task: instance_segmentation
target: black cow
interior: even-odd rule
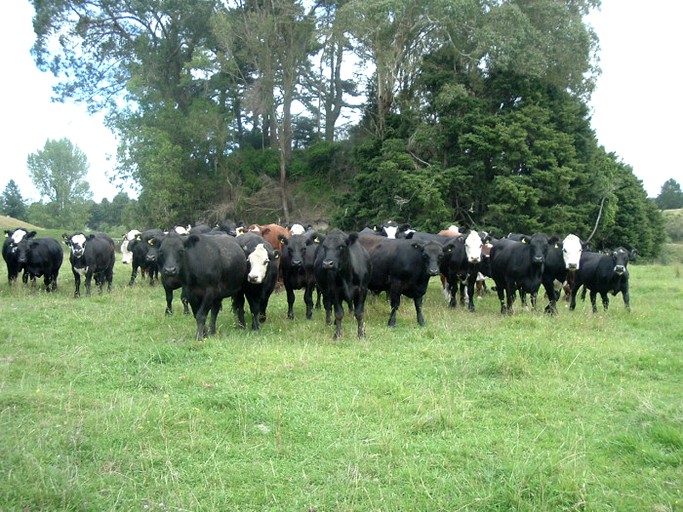
[[[522,294],[530,292],[534,306],[537,293],[542,282],[544,265],[548,250],[549,241],[545,234],[539,233],[530,236],[522,236],[521,241],[507,240],[500,240],[494,244],[491,250],[491,276],[495,282],[498,296],[501,304],[501,313],[512,313],[512,306],[517,290]],[[507,305],[505,300],[507,295]]]
[[[382,238],[362,236],[359,241],[369,253],[372,265],[372,273],[368,288],[375,293],[386,292],[390,301],[391,309],[388,326],[394,327],[396,323],[396,314],[400,305],[401,295],[414,299],[418,325],[424,325],[424,318],[422,312],[422,303],[431,277],[439,275],[440,271],[440,264],[443,257],[443,249],[442,245],[432,241],[426,243],[412,240]]]
[[[36,277],[44,277],[44,283],[46,291],[55,291],[57,288],[57,280],[63,260],[63,251],[59,242],[53,238],[34,238],[37,232],[31,231],[18,243],[18,262],[23,268],[28,280],[30,277],[32,284],[32,289],[36,289]]]
[[[321,235],[314,231],[309,230],[302,234],[293,235],[289,238],[281,237],[282,249],[281,269],[283,276],[283,282],[287,295],[288,311],[287,318],[294,319],[295,290],[304,289],[304,300],[306,307],[306,319],[312,319],[313,301],[313,292],[316,287],[316,282],[314,270],[314,265],[317,249],[322,240]]]
[[[132,271],[129,286],[133,286],[139,269],[144,273],[146,272],[149,277],[149,284],[153,285],[155,280],[158,280],[158,268],[156,260],[160,241],[163,231],[159,229],[151,229],[143,232],[135,237],[135,239],[128,244],[128,249],[133,253],[132,264]]]
[[[278,261],[280,257],[280,252],[276,250],[262,237],[254,233],[245,233],[236,239],[244,251],[247,261],[247,273],[242,291],[243,292],[233,296],[233,309],[237,311],[243,310],[245,297],[249,305],[252,316],[252,330],[260,330],[260,323],[267,321],[267,309],[270,297],[274,291],[278,275]]]
[[[2,249],[2,254],[7,266],[8,278],[8,282],[10,285],[17,280],[18,276],[22,269],[22,267],[19,263],[18,258],[18,245],[21,241],[28,233],[27,229],[20,228],[12,230],[5,230],[5,237]],[[23,282],[27,282],[28,275],[24,273]]]
[[[358,241],[358,233],[347,234],[335,228],[322,241],[318,247],[314,263],[314,271],[317,283],[322,293],[327,325],[331,325],[331,311],[334,307],[335,317],[335,327],[334,340],[340,339],[342,335],[342,322],[344,314],[344,303],[348,303],[353,310],[357,323],[357,334],[359,338],[365,337],[364,310],[372,268],[370,258],[367,252]]]
[[[166,304],[165,315],[169,316],[173,314],[172,306],[174,290],[182,288],[182,283],[177,268],[172,265],[167,266],[164,257],[167,251],[163,251],[162,248],[167,235],[161,234],[153,237],[151,246],[158,247],[156,261],[158,270],[160,275],[160,279],[165,292]],[[181,302],[183,306],[183,314],[189,315],[189,304],[184,288],[181,291]],[[187,237],[187,235],[177,235],[183,242]]]
[[[590,297],[593,313],[597,312],[596,295],[600,292],[604,310],[608,309],[609,301],[608,292],[615,296],[621,292],[626,309],[630,312],[629,277],[629,273],[627,268],[628,262],[635,259],[634,254],[623,247],[619,247],[609,255],[584,251],[581,256],[579,268],[576,272],[571,295],[570,310],[574,310],[576,305],[576,295],[580,287],[583,286],[590,291]]]
[[[70,235],[64,233],[63,238],[66,245],[70,247],[70,261],[75,282],[75,288],[74,297],[80,297],[81,276],[85,275],[86,296],[91,296],[91,284],[93,275],[101,295],[105,281],[107,283],[109,292],[111,292],[116,251],[113,239],[104,233],[94,234],[87,236],[82,233],[77,233]]]
[[[210,310],[211,316],[208,334],[213,335],[216,331],[216,319],[224,298],[234,296],[242,291],[247,271],[247,261],[243,250],[235,238],[225,235],[192,234],[186,237],[182,237],[174,233],[169,233],[164,239],[159,251],[162,264],[162,273],[178,276],[193,312],[197,324],[196,339],[201,340],[207,335],[206,320]],[[237,310],[239,325],[245,325],[244,310]]]

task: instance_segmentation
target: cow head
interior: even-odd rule
[[[524,234],[521,238],[521,242],[529,246],[531,254],[531,262],[535,265],[544,265],[549,247],[549,241],[547,236],[542,233],[536,233],[530,237]]]
[[[168,277],[176,276],[180,273],[182,259],[184,254],[185,248],[183,241],[183,237],[174,233],[170,233],[164,237],[159,245],[157,259],[157,264],[162,274]],[[191,235],[188,238],[196,237],[196,235]]]
[[[267,274],[272,259],[276,261],[279,257],[279,251],[269,251],[263,243],[259,243],[250,253],[249,250],[245,245],[244,248],[249,270],[247,276],[247,281],[252,284],[261,284],[264,280]]]
[[[321,265],[324,270],[338,270],[346,265],[348,258],[348,247],[358,239],[357,233],[352,233],[348,235],[335,227],[322,242],[319,247],[319,256],[322,260]]]
[[[443,248],[439,243],[431,242],[424,243],[415,241],[410,244],[414,249],[420,251],[423,259],[425,272],[430,276],[435,276],[440,274],[440,265],[444,255]]]
[[[580,261],[583,249],[583,244],[577,235],[569,234],[564,239],[561,244],[563,257],[566,269],[572,271],[578,270],[580,266]]]
[[[88,239],[86,237],[83,233],[77,233],[70,235],[64,233],[62,237],[66,246],[70,247],[71,253],[75,258],[81,258],[84,253],[86,243]]]
[[[481,237],[477,231],[470,231],[470,232],[465,239],[465,249],[467,257],[469,263],[475,264],[481,262],[483,242]]]
[[[35,230],[27,233],[22,238],[19,243],[16,244],[18,260],[19,264],[23,265],[27,263],[29,258],[29,254],[30,248],[34,238],[37,234]]]
[[[5,238],[7,239],[6,243],[10,254],[16,254],[18,250],[18,244],[29,234],[26,230],[22,228],[18,228],[14,230],[5,230]]]
[[[291,267],[298,268],[304,267],[303,266],[306,244],[306,240],[303,235],[297,234],[292,235],[289,239],[283,234],[278,237],[282,246],[283,255]]]
[[[156,263],[158,258],[160,245],[165,235],[160,236],[154,236],[148,239],[146,243],[147,243],[148,247],[145,257],[145,261],[149,263]],[[182,234],[176,232],[179,236]]]
[[[612,258],[614,262],[614,271],[617,275],[621,276],[627,273],[627,266],[629,261],[633,259],[632,254],[628,250],[623,247],[620,247],[612,252]]]

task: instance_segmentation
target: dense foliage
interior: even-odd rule
[[[35,0],[36,62],[61,78],[55,95],[85,101],[94,109],[106,109],[110,126],[120,137],[118,178],[134,181],[141,190],[137,207],[140,224],[164,226],[233,217],[260,222],[287,221],[301,209],[302,197],[326,204],[326,220],[349,230],[392,217],[428,231],[453,223],[499,232],[544,230],[553,236],[572,232],[606,246],[627,245],[648,257],[656,254],[662,240],[662,221],[630,168],[600,146],[591,127],[587,103],[597,75],[597,38],[583,18],[600,0],[483,0],[352,0],[311,3],[300,0],[276,0],[267,3],[206,0],[171,0],[127,2],[65,0],[56,4]],[[366,97],[356,110],[351,105],[363,86]]]
[[[0,197],[0,213],[4,215],[24,221],[28,220],[28,214],[26,202],[21,195],[19,188],[14,180],[10,180],[6,186]]]
[[[679,183],[673,179],[668,179],[662,186],[660,193],[655,200],[658,206],[661,210],[676,209],[683,208],[683,192]]]

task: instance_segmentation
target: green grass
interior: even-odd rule
[[[518,308],[512,317],[502,317],[493,295],[478,302],[476,314],[446,308],[435,279],[425,302],[426,327],[417,327],[412,300],[403,303],[395,330],[385,327],[390,310],[382,298],[367,306],[367,339],[356,340],[353,318],[344,318],[344,340],[335,343],[320,311],[307,323],[300,291],[295,306],[296,320],[287,321],[285,293],[274,296],[260,333],[237,329],[227,301],[218,321],[219,335],[200,342],[194,341],[195,321],[178,313],[164,318],[163,288],[141,284],[126,288],[130,269],[117,262],[113,293],[73,300],[73,278],[66,260],[57,294],[32,293],[22,287],[8,288],[4,264],[0,272],[0,510],[301,510],[305,511],[432,510],[628,510],[671,511],[683,509],[683,281],[673,266],[631,266],[632,314],[625,311],[620,297],[613,299],[609,312],[590,313],[590,303],[580,303],[572,314],[562,304],[557,318]]]

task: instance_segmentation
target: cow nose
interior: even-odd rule
[[[156,261],[156,257],[154,256],[149,256],[149,254],[146,258],[146,261],[151,262],[152,262]]]
[[[171,267],[164,267],[163,272],[165,275],[170,276],[174,276],[178,274],[178,270],[177,267],[173,266]]]
[[[472,257],[469,259],[470,263],[476,264],[480,262],[480,258],[478,257]]]
[[[248,282],[253,284],[257,284],[259,283],[259,279],[258,276],[253,275],[249,275],[248,278]]]
[[[324,260],[322,265],[324,269],[330,269],[334,268],[334,262],[331,260]]]
[[[614,270],[618,275],[622,275],[625,271],[625,267],[622,265],[617,265]]]
[[[568,270],[573,271],[577,270],[578,269],[578,265],[576,264],[569,264],[567,267]]]
[[[299,259],[295,259],[294,261],[293,259],[291,263],[293,267],[298,267],[302,266],[302,261]]]
[[[537,263],[543,263],[544,261],[544,257],[542,256],[535,256],[533,259],[534,262]]]
[[[435,276],[440,274],[440,272],[438,268],[430,268],[429,271],[429,275],[431,276]]]

